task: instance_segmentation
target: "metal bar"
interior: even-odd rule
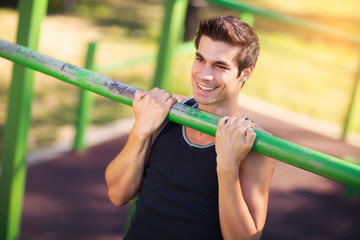
[[[76,125],[76,133],[74,143],[74,150],[78,153],[84,153],[87,148],[85,141],[86,128],[90,124],[91,120],[91,111],[93,107],[94,103],[94,97],[93,93],[83,89],[84,88],[80,88],[80,99],[78,109],[78,119]],[[92,42],[88,44],[88,49],[86,59],[85,68],[89,70],[94,70],[94,62],[96,46],[96,42]]]
[[[165,14],[163,22],[163,26],[162,35],[160,41],[160,47],[157,61],[157,65],[154,77],[153,83],[153,87],[159,87],[168,90],[170,86],[169,80],[170,78],[170,69],[172,61],[174,50],[179,41],[181,32],[183,33],[185,18],[188,2],[188,0],[166,0],[165,3]]]
[[[343,135],[343,140],[347,140],[350,138],[350,134],[351,132],[355,132],[356,127],[359,125],[360,121],[360,68],[359,66],[357,71],[356,78],[357,78],[355,81],[352,95],[350,100],[350,104],[344,128]]]
[[[136,90],[144,91],[82,68],[63,62],[15,44],[0,40],[0,56],[33,69],[55,77],[72,84],[94,92],[109,98],[126,104],[131,106],[133,97]],[[342,160],[290,142],[256,130],[257,136],[252,150],[317,174],[360,189],[360,166]],[[195,129],[214,136],[216,132],[217,123],[220,117],[209,113],[192,108],[180,103],[176,103],[172,108],[168,116],[169,120]]]
[[[118,71],[126,68],[149,63],[155,62],[156,58],[156,54],[152,53],[151,53],[144,55],[125,60],[117,61],[112,62],[100,65],[94,65],[93,70],[95,72],[103,74]],[[180,44],[176,46],[174,54],[177,56],[182,56],[195,53],[195,47],[193,41],[189,42],[187,42]]]
[[[85,141],[86,127],[90,122],[90,112],[93,106],[94,99],[93,94],[81,88],[80,89],[80,102],[79,106],[78,117],[75,140],[74,141],[74,150],[78,153],[84,153],[87,149]],[[96,72],[102,73],[106,73],[114,71],[118,71],[125,68],[152,62],[156,60],[155,54],[151,54],[145,55],[127,60],[119,61],[104,65],[96,66],[95,67],[94,60],[96,46],[95,43],[89,43],[86,64],[86,69]],[[174,55],[181,56],[190,54],[195,52],[194,42],[190,41],[176,46]]]
[[[282,22],[300,27],[314,31],[337,37],[337,38],[345,40],[353,43],[360,44],[360,38],[358,35],[326,26],[326,25],[316,23],[302,19],[297,18],[278,13],[258,7],[252,6],[244,3],[240,1],[228,0],[206,0],[209,2],[227,7],[230,9],[251,12],[255,14],[261,15],[268,18]]]
[[[0,239],[9,240],[18,239],[20,226],[26,175],[26,159],[28,131],[30,120],[30,113],[33,91],[34,71],[14,63],[13,74],[9,94],[8,111],[4,135],[3,149],[1,163],[0,194]],[[46,14],[47,6],[48,1],[40,0],[22,0],[18,2],[19,20],[17,35],[17,43],[27,46],[32,49],[37,49],[41,25],[43,19]]]

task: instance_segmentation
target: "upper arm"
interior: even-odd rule
[[[269,189],[274,170],[275,168],[276,160],[253,151],[251,151],[241,164],[239,174],[242,192],[245,200],[249,208],[251,214],[258,229],[258,230],[262,230],[265,223],[267,210]]]

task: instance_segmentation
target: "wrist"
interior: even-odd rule
[[[146,140],[151,137],[151,136],[153,132],[144,128],[143,128],[135,123],[131,131],[131,135],[137,139],[140,140]]]
[[[230,163],[224,164],[225,163],[221,162],[221,159],[217,158],[217,167],[216,169],[218,177],[219,180],[223,180],[227,182],[236,182],[239,178],[239,166],[235,161]]]

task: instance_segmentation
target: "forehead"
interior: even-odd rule
[[[236,62],[236,57],[240,50],[239,47],[234,46],[230,44],[220,41],[214,40],[209,37],[205,35],[203,36],[202,36],[199,42],[198,50],[197,51],[208,61],[220,61],[235,64]]]

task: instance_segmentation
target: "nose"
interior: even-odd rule
[[[206,65],[200,70],[199,75],[200,79],[209,81],[213,80],[214,76],[213,78],[213,72],[211,66],[208,66]]]

